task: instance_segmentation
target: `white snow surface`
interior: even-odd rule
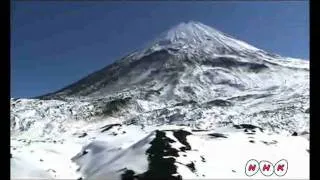
[[[36,178],[45,178],[49,176],[57,179],[61,178],[76,179],[82,177],[89,179],[102,179],[106,177],[109,179],[120,179],[122,173],[127,169],[133,170],[137,174],[142,173],[148,170],[148,157],[146,153],[147,149],[151,146],[150,142],[155,138],[155,130],[163,130],[166,134],[166,136],[176,141],[172,146],[177,149],[183,146],[172,134],[169,130],[176,130],[183,129],[193,134],[186,137],[191,147],[191,150],[184,151],[179,151],[179,155],[176,159],[177,172],[185,179],[228,178],[247,178],[244,171],[247,161],[251,159],[266,160],[275,163],[281,159],[286,159],[290,165],[287,174],[282,178],[291,179],[303,179],[309,177],[309,142],[306,138],[298,136],[289,136],[267,132],[260,132],[258,129],[254,135],[250,135],[243,132],[243,129],[237,130],[230,128],[218,128],[214,130],[199,132],[193,132],[189,127],[173,126],[158,126],[142,128],[141,126],[129,125],[130,126],[114,127],[103,133],[99,131],[90,131],[86,137],[82,138],[75,136],[66,138],[64,141],[55,143],[46,141],[40,142],[33,142],[27,145],[18,145],[16,140],[12,140],[16,149],[12,151],[13,155],[12,163],[13,178],[31,177]],[[216,138],[208,135],[212,133],[220,133],[228,138]],[[195,166],[195,172],[191,171],[186,165],[193,162]],[[21,158],[26,158],[26,162],[32,165],[27,166],[18,159]],[[254,178],[262,178],[269,179],[258,173]],[[81,148],[79,144],[88,144]],[[33,176],[32,173],[38,173],[39,176]],[[273,174],[272,178],[280,178]],[[250,139],[255,143],[249,143]],[[75,171],[79,167],[79,172]],[[18,162],[23,168],[19,167]]]
[[[180,175],[183,179],[228,178],[246,178],[244,171],[246,163],[249,159],[265,160],[275,163],[281,159],[287,159],[289,168],[287,174],[281,178],[272,174],[272,178],[309,179],[309,61],[286,57],[266,52],[200,23],[192,21],[179,24],[163,34],[143,50],[135,52],[91,75],[59,91],[39,98],[27,99],[11,99],[11,166],[12,178],[26,178],[37,179],[41,178],[76,179],[81,177],[89,179],[120,179],[127,169],[134,171],[136,175],[142,175],[150,169],[149,149],[153,147],[152,142],[157,140],[157,133],[164,133],[166,137],[172,139],[170,146],[178,151],[178,156],[173,156],[177,170],[176,175]],[[180,129],[193,133],[186,136],[191,149],[181,150],[185,145],[173,134]],[[257,129],[236,128],[242,124],[248,124],[263,128],[263,132]],[[210,133],[218,133],[226,137],[213,137]],[[266,178],[260,172],[252,178]],[[195,170],[186,167],[193,161]]]

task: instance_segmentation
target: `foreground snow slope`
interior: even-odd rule
[[[81,176],[89,179],[106,177],[110,179],[129,178],[149,179],[158,175],[173,179],[186,178],[245,178],[244,168],[246,161],[253,158],[274,162],[287,158],[290,168],[284,178],[308,178],[309,106],[309,61],[291,58],[269,53],[198,22],[180,23],[163,34],[142,50],[134,52],[110,65],[56,92],[31,99],[11,99],[11,120],[12,176],[16,178],[28,177],[77,178]],[[23,164],[32,164],[23,168]],[[262,132],[256,127],[264,128]],[[257,178],[263,175],[256,174]]]
[[[78,135],[66,138],[63,142],[33,142],[28,145],[22,145],[22,141],[12,140],[15,150],[13,150],[12,167],[13,172],[18,172],[23,175],[12,174],[13,178],[30,177],[30,174],[38,170],[34,166],[40,170],[55,178],[67,178],[76,179],[81,176],[90,179],[104,179],[106,176],[109,179],[119,179],[131,169],[136,177],[151,179],[152,175],[143,175],[152,168],[154,160],[150,159],[151,156],[158,157],[158,161],[165,164],[160,174],[169,174],[161,178],[175,177],[174,174],[181,175],[184,179],[219,178],[246,178],[244,170],[248,160],[252,159],[263,160],[267,160],[273,163],[285,158],[289,164],[289,168],[285,178],[291,178],[296,179],[309,177],[309,143],[307,138],[299,136],[287,136],[280,134],[275,134],[265,131],[262,132],[259,128],[240,128],[228,127],[205,131],[198,131],[185,127],[176,126],[148,127],[144,127],[134,125],[124,126],[116,125],[106,130],[97,127],[96,130],[87,131],[87,135],[83,137]],[[25,158],[27,162],[33,166],[24,166],[23,171],[15,164],[19,163],[21,158]],[[170,157],[174,158],[172,162],[165,163],[165,159]],[[258,173],[254,178],[264,178],[264,175]],[[39,177],[46,177],[46,176],[39,173]],[[81,148],[80,144],[88,144]],[[271,178],[279,178],[275,174]],[[95,138],[94,142],[89,139]],[[155,151],[151,151],[152,147]],[[186,141],[183,140],[185,136]]]

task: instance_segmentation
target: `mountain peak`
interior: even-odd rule
[[[260,50],[242,41],[236,39],[230,36],[211,27],[196,21],[191,21],[187,22],[183,22],[171,28],[167,31],[161,34],[153,43],[152,48],[163,47],[168,47],[182,49],[189,49],[187,50],[194,49],[203,50],[204,48],[209,51],[216,53],[222,49],[226,50],[237,51],[255,51]]]
[[[198,38],[202,36],[210,36],[217,35],[221,32],[219,32],[215,29],[209,26],[203,24],[199,22],[194,21],[190,21],[188,22],[182,22],[168,30],[165,34],[165,36],[164,38],[172,39],[176,38],[177,39],[188,38],[192,37],[193,38]]]

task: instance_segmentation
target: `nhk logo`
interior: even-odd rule
[[[259,162],[257,160],[253,159],[252,159],[248,161],[245,168],[245,173],[247,176],[251,176],[255,175],[260,169],[260,172],[265,176],[272,176],[270,175],[275,174],[278,176],[283,176],[287,173],[288,167],[288,161],[284,159],[279,160],[274,166],[271,162],[264,160],[263,160]]]

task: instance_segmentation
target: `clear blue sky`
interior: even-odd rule
[[[12,3],[11,18],[11,97],[32,97],[57,90],[85,76],[90,73],[100,69],[132,51],[142,47],[169,28],[181,22],[190,20],[199,21],[237,38],[247,42],[259,48],[285,56],[308,59],[309,55],[309,6],[307,1],[269,2],[264,1],[258,2],[251,2],[245,1],[241,2],[191,2],[119,2],[97,1],[93,2],[85,1],[55,1],[44,2],[36,1],[17,1]]]

